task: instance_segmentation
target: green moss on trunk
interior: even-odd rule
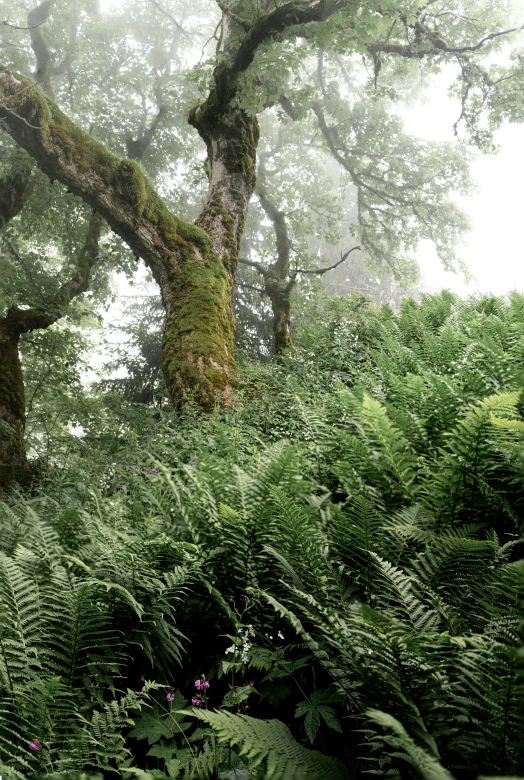
[[[0,322],[0,492],[15,482],[25,485],[30,481],[31,471],[26,458],[24,439],[25,427],[25,398],[23,377],[18,349],[19,338],[18,333],[10,333]]]
[[[172,310],[166,321],[163,345],[163,370],[168,387],[176,389],[175,397],[184,400],[190,393],[203,410],[209,410],[217,402],[230,403],[234,384],[234,323],[232,309],[232,281],[220,259],[210,252],[200,259],[189,257],[171,283]]]

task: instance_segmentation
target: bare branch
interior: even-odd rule
[[[329,271],[334,269],[343,263],[353,251],[357,250],[361,250],[361,246],[358,245],[353,247],[341,256],[341,259],[331,266],[325,268],[319,269],[295,269],[294,274],[308,274],[323,275]]]
[[[248,283],[242,282],[237,282],[237,287],[238,287],[242,289],[248,289],[256,292],[262,295],[266,295],[266,291],[262,288],[259,288],[255,286]]]
[[[426,28],[419,23],[417,26],[426,37],[432,48],[414,48],[410,45],[379,43],[369,44],[367,48],[372,56],[382,53],[389,53],[412,59],[422,59],[427,56],[445,53],[454,54],[462,54],[474,52],[479,50],[491,41],[524,30],[524,25],[490,34],[486,36],[477,43],[468,46],[456,47],[448,45],[445,40],[441,38],[439,34]]]
[[[61,287],[57,294],[41,308],[21,309],[15,306],[9,308],[4,320],[10,331],[20,334],[48,327],[62,317],[65,309],[72,299],[88,289],[91,271],[99,256],[99,242],[102,225],[102,218],[98,213],[93,213],[89,225],[85,241],[76,261],[76,266],[73,278]]]
[[[261,264],[257,262],[248,260],[243,258],[238,258],[238,263],[249,266],[257,270],[260,275],[265,276],[268,270]]]

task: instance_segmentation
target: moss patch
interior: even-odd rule
[[[166,382],[170,388],[176,387],[182,397],[189,390],[194,392],[201,407],[207,409],[214,405],[217,395],[233,383],[234,359],[234,322],[232,310],[232,281],[220,259],[210,252],[205,259],[199,260],[193,257],[186,261],[180,273],[174,277],[171,289],[175,303],[173,311],[167,322],[163,346],[163,363]]]

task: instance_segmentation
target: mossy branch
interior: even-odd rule
[[[259,48],[267,41],[281,35],[291,28],[311,23],[324,21],[339,11],[347,5],[347,0],[316,0],[312,2],[296,2],[292,0],[269,13],[259,17],[247,31],[236,48],[218,64],[214,71],[214,85],[204,104],[191,112],[190,123],[198,129],[204,119],[208,122],[214,117],[224,114],[237,91],[240,77],[251,65]]]
[[[153,188],[140,165],[134,161],[117,157],[71,121],[32,81],[17,76],[4,68],[0,68],[0,116],[4,127],[16,143],[28,152],[46,175],[61,182],[98,212],[123,239],[138,256],[142,257],[161,286],[165,286],[166,274],[175,270],[177,252],[186,254],[209,253],[211,244],[210,239],[203,230],[178,218],[170,212]]]

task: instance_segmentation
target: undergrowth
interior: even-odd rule
[[[444,293],[404,303],[399,316],[358,299],[331,302],[298,336],[296,348],[281,362],[244,366],[236,408],[200,417],[187,408],[182,418],[154,408],[120,408],[106,396],[103,428],[95,419],[70,451],[70,460],[44,473],[30,494],[11,493],[0,506],[0,772],[3,778],[84,777],[304,778],[383,777],[441,779],[516,776],[524,763],[522,599],[524,576],[518,536],[524,526],[522,372],[524,352],[524,296],[462,300]]]

